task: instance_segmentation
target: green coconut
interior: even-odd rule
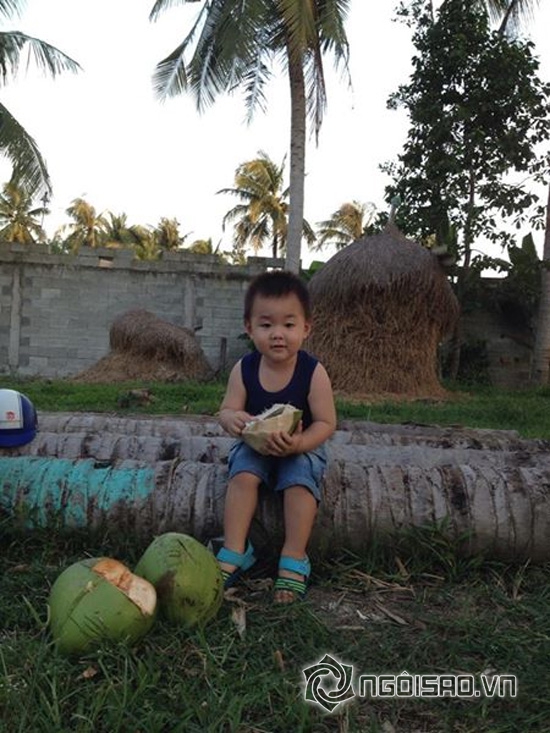
[[[93,558],[80,561],[65,569],[55,581],[49,596],[50,627],[57,649],[64,654],[80,654],[105,641],[123,642],[131,644],[143,637],[150,629],[154,621],[157,602],[156,590],[150,582],[133,574],[124,564],[110,558]]]
[[[171,532],[158,536],[146,550],[135,569],[135,573],[145,578],[155,586],[158,596],[160,611],[168,620],[188,628],[204,625],[217,614],[223,599],[223,579],[219,565],[212,552],[194,538],[182,533]]]
[[[266,454],[266,442],[273,433],[281,431],[289,433],[291,435],[296,429],[302,417],[302,411],[289,404],[276,404],[254,417],[245,427],[242,432],[241,437],[248,445],[261,454]]]

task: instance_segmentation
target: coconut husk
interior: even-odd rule
[[[108,355],[100,359],[96,364],[77,375],[74,381],[93,382],[111,382],[136,380],[159,381],[175,381],[193,379],[199,380],[211,378],[212,370],[193,331],[170,323],[143,309],[133,309],[117,317],[112,323],[109,336],[111,351]]]
[[[393,226],[378,235],[363,237],[337,253],[312,278],[309,286],[312,300],[314,326],[306,347],[325,364],[336,389],[354,393],[390,392],[396,394],[421,395],[440,395],[444,391],[438,379],[437,357],[438,345],[453,328],[459,313],[458,302],[447,279],[436,258],[426,249],[405,237]]]
[[[275,404],[259,415],[254,417],[244,428],[241,436],[245,443],[261,454],[268,455],[266,448],[266,443],[274,432],[284,431],[292,435],[296,429],[302,417],[302,410],[297,409],[289,404]]]

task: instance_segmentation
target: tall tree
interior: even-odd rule
[[[131,227],[127,221],[127,215],[123,213],[116,215],[109,211],[104,219],[102,230],[103,234],[102,236],[105,246],[116,248],[132,247],[137,241]]]
[[[95,248],[105,244],[108,225],[106,218],[101,214],[97,213],[95,208],[88,202],[81,198],[75,198],[66,210],[67,214],[73,221],[60,229],[60,234],[64,234],[65,241],[66,245],[71,252],[77,252],[81,246],[85,246]]]
[[[161,254],[161,249],[159,245],[155,230],[145,226],[139,225],[135,225],[131,227],[131,232],[135,239],[135,244],[134,246],[137,258],[143,260],[158,260]]]
[[[170,219],[162,216],[155,230],[155,235],[157,243],[160,249],[168,251],[176,251],[181,247],[187,235],[182,236],[179,230],[179,224],[178,220],[174,218]]]
[[[357,201],[343,203],[328,219],[318,223],[318,240],[313,249],[318,251],[329,245],[335,246],[338,251],[362,236],[372,222],[375,212],[374,203],[361,203]]]
[[[17,184],[21,184],[32,194],[42,189],[51,191],[51,183],[46,164],[34,139],[9,111],[4,104],[0,103],[0,151],[13,165],[12,180]],[[45,42],[17,31],[0,31],[0,87],[5,85],[18,73],[20,60],[34,61],[40,69],[53,77],[64,71],[76,72],[80,67],[77,62],[56,48]],[[23,0],[0,0],[0,18],[9,19],[18,14],[24,4]]]
[[[521,27],[525,20],[531,17],[535,7],[539,5],[539,0],[477,0],[478,4],[486,7],[491,17],[499,23],[499,32],[501,35],[508,34],[513,34]]]
[[[228,262],[228,253],[220,251],[221,239],[215,247],[214,246],[211,237],[207,239],[198,239],[194,241],[187,247],[183,251],[200,255],[213,255],[217,257],[220,262]]]
[[[218,193],[234,195],[242,201],[227,213],[223,220],[224,230],[227,224],[234,224],[234,246],[237,251],[242,251],[250,244],[256,253],[267,243],[271,245],[272,257],[277,257],[282,249],[286,246],[288,222],[288,189],[284,189],[284,161],[279,167],[264,151],[259,151],[257,158],[240,164],[235,173],[234,187],[221,189]]]
[[[157,65],[153,82],[160,99],[179,94],[188,89],[194,94],[200,111],[211,103],[219,93],[243,86],[249,119],[257,108],[265,106],[264,90],[274,64],[281,61],[286,67],[290,84],[291,104],[290,143],[290,193],[286,259],[286,267],[296,273],[299,269],[304,210],[304,193],[306,133],[308,115],[317,136],[320,129],[326,102],[323,55],[331,51],[337,64],[344,62],[347,69],[348,47],[344,26],[350,0],[254,0],[238,3],[233,0],[201,0],[201,8],[190,32],[173,52]],[[153,21],[162,12],[174,5],[177,0],[156,0],[150,15]],[[192,47],[191,57],[187,62],[186,55]],[[178,0],[184,2],[196,2],[196,0]]]
[[[540,291],[538,302],[538,313],[535,343],[532,362],[531,375],[531,381],[536,384],[544,385],[548,384],[550,376],[550,184],[548,184],[545,231],[541,272]],[[534,8],[539,5],[539,0],[486,0],[487,9],[500,21],[499,32],[503,34],[515,31],[524,21],[532,16]]]
[[[397,222],[409,234],[424,239],[435,236],[436,244],[453,248],[462,265],[457,270],[457,294],[463,302],[472,273],[474,243],[481,237],[507,245],[513,237],[498,221],[511,220],[519,223],[526,218],[529,207],[536,202],[537,196],[523,184],[513,184],[511,176],[519,173],[523,179],[541,168],[536,146],[550,137],[548,126],[550,85],[542,83],[537,75],[538,61],[533,54],[532,46],[490,29],[486,10],[470,0],[444,0],[435,16],[431,1],[418,0],[413,3],[410,19],[415,29],[413,40],[418,53],[414,58],[411,82],[400,88],[390,103],[403,105],[410,114],[411,125],[399,164],[391,170],[395,183],[387,189],[389,195],[399,194],[403,203],[397,214]],[[453,355],[454,370],[458,367],[460,334],[457,330]]]
[[[535,384],[548,385],[550,374],[550,185],[548,191],[548,199],[546,209],[546,225],[544,241],[541,274],[541,287],[538,308],[538,313],[535,344],[532,363],[531,379]]]
[[[45,241],[45,235],[42,225],[43,216],[49,211],[43,206],[35,207],[32,196],[21,186],[12,181],[5,184],[0,195],[0,241],[17,242],[24,244],[29,244]]]

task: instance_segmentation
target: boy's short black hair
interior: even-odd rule
[[[250,321],[254,299],[258,296],[278,298],[286,296],[290,294],[296,295],[302,306],[306,320],[311,320],[311,309],[309,293],[307,286],[298,276],[291,272],[282,270],[276,270],[263,273],[252,280],[245,295],[244,308],[244,322]]]

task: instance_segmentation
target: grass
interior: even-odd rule
[[[287,608],[272,606],[270,592],[258,579],[238,589],[237,600],[226,600],[217,618],[203,630],[188,631],[159,622],[140,643],[131,648],[103,646],[81,658],[69,659],[57,655],[47,628],[47,599],[52,583],[66,566],[86,556],[110,555],[134,566],[145,548],[129,536],[52,533],[40,530],[25,533],[0,515],[0,731],[44,733],[388,733],[550,733],[550,700],[547,689],[550,642],[550,565],[510,565],[459,556],[438,528],[415,530],[401,537],[392,549],[373,546],[363,557],[345,553],[314,564],[313,584],[306,603]],[[410,422],[517,430],[524,437],[550,438],[549,389],[505,393],[485,388],[452,392],[445,402],[366,403],[338,400],[338,416],[385,422]],[[355,674],[472,674],[477,681],[483,672],[518,675],[518,696],[465,698],[354,698],[328,714],[304,700],[304,670],[327,655],[354,667]],[[158,414],[216,413],[224,390],[223,382],[204,384],[168,384],[84,385],[61,381],[3,379],[1,385],[25,392],[40,410],[123,412]],[[149,405],[121,409],[117,401],[131,388],[150,387],[155,400]],[[242,637],[234,620],[235,607],[246,615],[246,631]]]
[[[340,418],[352,418],[384,423],[414,423],[464,426],[491,429],[516,430],[522,437],[550,439],[550,388],[546,387],[507,392],[488,387],[468,387],[467,391],[455,386],[450,388],[446,400],[388,401],[359,402],[337,398],[337,410]],[[0,380],[0,386],[24,392],[41,411],[86,411],[174,415],[195,414],[214,415],[219,408],[225,389],[225,381],[207,382],[164,383],[84,384],[61,380],[18,379],[4,375]],[[131,402],[130,407],[123,408],[119,405],[130,389],[150,388],[154,401],[144,406]]]
[[[392,554],[374,550],[367,556],[343,555],[315,568],[315,582],[307,602],[290,608],[272,606],[269,592],[253,581],[238,591],[239,602],[227,600],[216,620],[203,630],[186,631],[159,621],[147,637],[133,648],[103,646],[81,658],[69,659],[57,655],[45,626],[49,587],[63,568],[84,556],[109,554],[134,564],[143,549],[127,538],[91,537],[77,534],[54,537],[45,533],[20,534],[4,523],[0,545],[2,584],[0,608],[0,730],[8,731],[103,733],[228,733],[347,732],[511,733],[550,730],[550,702],[546,687],[550,633],[548,567],[516,567],[457,558],[449,544],[430,554],[430,542],[412,536]],[[518,697],[461,699],[355,698],[328,714],[304,700],[302,670],[328,654],[354,667],[356,674],[472,674],[477,678],[485,669],[518,676]],[[236,605],[246,613],[246,631],[242,638],[231,616]]]

